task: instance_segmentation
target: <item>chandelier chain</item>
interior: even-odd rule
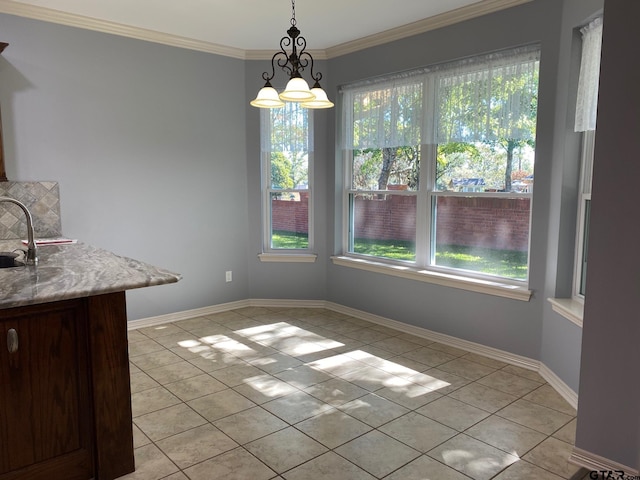
[[[296,25],[295,10],[295,0],[292,0],[292,12],[291,25],[294,26]]]
[[[287,31],[287,36],[280,38],[280,51],[275,52],[271,60],[271,72],[267,71],[263,72],[262,77],[265,82],[264,87],[259,91],[258,95],[251,105],[261,108],[277,108],[283,106],[285,101],[300,102],[304,108],[328,108],[333,107],[333,103],[328,100],[326,94],[322,89],[319,82],[322,78],[322,73],[314,71],[314,61],[312,55],[306,51],[307,42],[296,25],[295,10],[295,0],[291,0],[292,14],[290,22],[291,26]],[[275,76],[276,66],[285,72],[289,78],[285,91],[279,94],[273,87],[271,81]],[[315,82],[311,90],[301,74],[307,67],[310,67],[310,76]],[[287,53],[287,46],[291,51]]]

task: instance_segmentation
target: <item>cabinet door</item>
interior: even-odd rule
[[[85,304],[79,300],[4,310],[0,310],[0,480],[27,479],[31,480],[59,478],[85,480],[93,476],[91,440],[91,417],[88,381],[86,319]],[[8,335],[17,340],[17,350],[11,352],[6,341]]]

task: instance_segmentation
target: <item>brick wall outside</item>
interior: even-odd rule
[[[438,197],[437,208],[436,243],[441,244],[450,244],[522,251],[528,251],[530,207],[530,198],[509,199],[505,198],[475,197]]]
[[[354,210],[355,238],[390,240],[399,240],[415,242],[416,220],[416,196],[381,195],[382,198],[375,198],[371,199],[357,196],[355,200]]]
[[[530,207],[530,198],[518,198],[514,199],[483,197],[438,197],[437,208],[436,243],[524,251],[528,249]],[[354,206],[355,218],[355,237],[369,239],[415,241],[416,209],[416,196],[382,195],[371,198],[356,197]],[[276,200],[272,201],[272,222],[273,229],[307,234],[308,198],[307,193],[300,193],[300,201]]]
[[[298,233],[308,233],[308,192],[299,192],[299,201],[293,200],[272,200],[272,227],[274,231],[282,231]]]

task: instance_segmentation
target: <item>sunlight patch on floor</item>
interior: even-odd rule
[[[179,340],[177,345],[208,360],[225,364],[233,364],[233,358],[246,359],[251,358],[254,366],[265,366],[278,361],[262,351],[273,348],[293,357],[315,354],[344,346],[343,343],[286,322],[279,322],[270,324],[238,329],[232,333],[203,336],[197,340],[193,339]],[[372,392],[385,388],[408,398],[414,398],[425,394],[425,388],[432,392],[447,387],[449,383],[405,366],[358,349],[326,357],[304,364],[317,371],[327,373],[343,379]],[[243,382],[268,397],[276,397],[281,395],[282,386],[267,376],[246,378]],[[330,393],[337,398],[344,393],[337,390]]]

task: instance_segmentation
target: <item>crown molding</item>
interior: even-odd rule
[[[530,2],[533,0],[482,0],[476,3],[421,20],[359,39],[341,44],[327,49],[327,58],[334,58],[368,48],[437,29],[509,8]]]
[[[7,14],[100,32],[219,55],[246,60],[271,60],[274,50],[246,50],[179,36],[75,14],[68,13],[53,9],[25,4],[11,0],[0,0],[0,13]],[[473,4],[405,25],[322,50],[309,51],[316,60],[325,60],[440,28],[488,14],[530,2],[533,0],[481,0]]]
[[[187,49],[211,53],[234,58],[245,59],[245,51],[241,49],[159,32],[147,29],[122,24],[47,8],[24,4],[10,0],[0,0],[0,13],[9,14],[27,18],[105,33]]]
[[[270,50],[245,50],[244,60],[271,60],[273,56],[277,49],[272,49]],[[314,60],[326,60],[330,58],[327,54],[327,50],[319,49],[313,50],[305,50],[313,56]]]

